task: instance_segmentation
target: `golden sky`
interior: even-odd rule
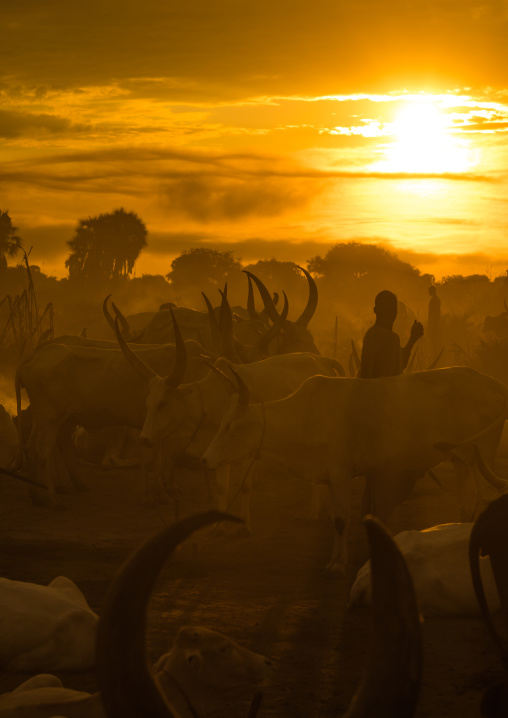
[[[7,209],[26,246],[33,246],[32,261],[62,277],[67,244],[79,219],[122,207],[138,213],[149,229],[148,246],[138,261],[137,272],[166,272],[175,253],[204,243],[217,248],[231,248],[246,261],[274,256],[302,263],[336,241],[356,239],[384,243],[424,270],[436,273],[503,272],[508,265],[507,163],[508,159],[508,0],[481,2],[440,0],[328,1],[306,2],[273,0],[200,2],[97,0],[18,0],[2,4],[2,42],[0,46],[0,209]]]

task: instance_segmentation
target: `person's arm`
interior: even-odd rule
[[[411,328],[410,338],[405,346],[401,350],[401,371],[403,372],[406,368],[408,364],[411,354],[413,348],[416,342],[423,336],[424,332],[423,326],[419,321],[415,320]]]

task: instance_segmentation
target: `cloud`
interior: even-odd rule
[[[379,88],[445,86],[508,86],[508,71],[505,59],[507,16],[505,3],[479,3],[475,0],[444,3],[440,0],[387,0],[382,3],[365,0],[348,3],[325,0],[295,4],[286,0],[249,0],[245,2],[196,0],[166,3],[155,0],[127,3],[122,0],[93,0],[71,3],[61,0],[28,0],[8,3],[2,9],[3,36],[0,51],[0,66],[14,81],[46,87],[79,87],[140,78],[166,78],[177,99],[203,96],[213,87],[213,96],[250,97],[265,93],[361,91]]]
[[[90,127],[82,124],[74,124],[68,119],[48,114],[34,114],[18,112],[6,110],[0,110],[0,137],[7,138],[17,138],[25,136],[36,136],[40,139],[41,133],[46,134],[59,135],[73,133],[81,133],[90,131]]]
[[[300,182],[281,182],[261,180],[243,179],[230,180],[221,178],[197,178],[183,179],[171,183],[163,189],[165,207],[172,213],[181,214],[199,222],[226,221],[236,221],[253,216],[269,217],[279,215],[288,210],[303,206],[320,191],[318,187]]]

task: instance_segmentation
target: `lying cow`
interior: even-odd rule
[[[468,523],[438,525],[423,531],[412,530],[399,533],[394,539],[405,559],[412,576],[420,609],[425,616],[465,615],[480,615],[480,608],[474,591],[469,562],[468,548],[473,524]],[[370,560],[360,568],[350,593],[350,608],[360,605],[370,605],[371,599],[370,570]],[[481,560],[482,580],[491,610],[496,612],[500,607],[500,602],[489,558],[484,556]]]
[[[266,677],[269,661],[263,656],[241,646],[223,634],[203,627],[185,626],[180,629],[171,650],[160,658],[154,667],[154,673],[164,694],[178,712],[179,717],[205,718],[214,709],[223,707],[224,702],[253,689]],[[66,688],[57,676],[41,674],[25,682],[13,691],[0,696],[0,718],[48,718],[59,715],[69,718],[107,718],[100,693],[91,694]],[[189,701],[194,712],[189,715]]]
[[[46,586],[0,578],[0,666],[7,670],[30,671],[71,671],[88,669],[94,665],[95,637],[98,617],[89,607],[83,594],[70,579],[60,576]]]

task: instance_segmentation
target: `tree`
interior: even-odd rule
[[[18,229],[12,225],[12,221],[7,210],[0,210],[0,272],[4,272],[7,268],[7,257],[14,257],[18,252],[20,248],[20,239],[15,233]]]
[[[146,242],[147,230],[142,220],[133,212],[127,212],[121,208],[109,213],[103,214],[83,220],[79,220],[74,237],[68,243],[72,251],[65,264],[69,271],[69,278],[80,278],[85,280],[114,279],[130,276],[133,271],[135,262]]]
[[[176,293],[186,292],[195,288],[205,292],[215,288],[222,288],[225,282],[231,283],[231,279],[236,283],[244,279],[241,274],[242,266],[240,261],[234,257],[232,251],[220,251],[203,247],[187,249],[171,262],[171,271],[166,275]]]

